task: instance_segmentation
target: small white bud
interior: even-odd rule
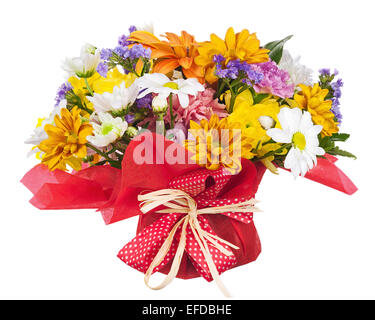
[[[136,128],[132,126],[129,126],[126,131],[126,134],[131,138],[135,137],[139,132],[140,131]]]
[[[167,97],[159,95],[155,97],[154,97],[152,101],[152,105],[153,111],[155,114],[163,114],[167,111],[168,105]]]
[[[274,127],[276,123],[274,119],[268,116],[262,116],[258,118],[258,120],[263,128],[264,130],[268,130]]]

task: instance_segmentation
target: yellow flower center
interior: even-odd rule
[[[298,132],[293,135],[292,141],[295,147],[301,150],[301,151],[305,149],[306,145],[306,141],[305,136],[300,132]]]
[[[172,89],[174,90],[178,90],[178,84],[174,82],[168,82],[164,84],[163,87],[167,87]]]
[[[107,135],[109,133],[113,130],[113,125],[109,123],[105,123],[107,124],[103,124],[102,129],[102,133],[103,135]]]

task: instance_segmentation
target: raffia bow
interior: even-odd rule
[[[242,213],[256,212],[260,210],[254,207],[256,200],[254,199],[235,204],[225,205],[217,207],[210,207],[201,209],[197,209],[197,204],[191,196],[183,191],[175,189],[165,189],[144,194],[137,195],[140,202],[141,200],[140,209],[144,214],[162,205],[168,208],[155,212],[158,213],[180,213],[186,215],[175,224],[145,274],[144,280],[146,285],[153,290],[158,290],[167,286],[177,276],[186,245],[186,240],[187,226],[189,225],[196,240],[199,245],[213,279],[226,297],[230,296],[227,290],[220,279],[219,274],[211,256],[208,246],[208,242],[226,256],[233,256],[233,253],[220,244],[220,242],[234,249],[239,249],[238,247],[202,229],[199,223],[198,215],[205,214],[220,214],[229,212]],[[176,233],[182,224],[181,234],[176,253],[171,266],[170,271],[164,280],[160,285],[153,287],[148,283],[154,270],[161,264],[168,252],[172,244]]]

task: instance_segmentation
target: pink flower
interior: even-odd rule
[[[187,129],[186,128],[182,122],[177,122],[175,125],[174,129],[170,129],[166,131],[166,138],[175,142],[181,145],[183,145],[184,142],[186,138],[187,133]]]
[[[218,99],[213,99],[215,92],[212,88],[206,88],[203,92],[199,92],[196,96],[189,96],[189,104],[187,108],[182,108],[176,96],[173,97],[173,110],[176,123],[180,122],[187,128],[189,128],[190,119],[196,122],[199,122],[204,119],[210,119],[212,114],[217,114],[221,118],[228,116],[225,105],[218,102]],[[170,122],[170,115],[168,109],[168,112],[164,119],[168,122]]]
[[[254,88],[257,93],[269,93],[276,96],[283,98],[289,98],[293,96],[295,87],[293,83],[292,84],[290,80],[290,76],[288,72],[280,69],[275,62],[271,61],[263,63],[251,65],[255,71],[263,74],[263,80],[258,84],[254,85]]]

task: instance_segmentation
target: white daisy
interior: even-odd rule
[[[146,89],[138,96],[141,98],[150,93],[157,93],[162,97],[167,98],[171,94],[176,94],[182,107],[187,109],[189,102],[189,95],[196,96],[197,93],[205,90],[203,85],[200,84],[196,78],[182,79],[178,79],[171,81],[168,77],[163,74],[157,73],[153,73],[151,74],[147,74],[142,77],[138,79],[138,83],[141,89]]]
[[[63,70],[67,72],[69,76],[75,75],[80,78],[88,78],[95,74],[98,65],[100,61],[100,50],[90,44],[86,44],[81,48],[81,52],[80,57],[66,58],[62,66]]]
[[[94,93],[93,97],[87,97],[92,104],[96,112],[104,112],[113,111],[117,112],[125,109],[129,106],[133,104],[137,98],[139,91],[139,87],[137,84],[137,80],[127,89],[124,81],[119,86],[115,86],[112,93],[108,92],[104,92],[103,94]]]
[[[290,76],[292,83],[296,86],[300,84],[304,84],[308,86],[312,85],[312,77],[313,71],[300,63],[300,56],[294,59],[286,49],[283,52],[282,58],[279,64],[279,68],[288,72]]]
[[[96,122],[91,122],[94,130],[93,133],[94,135],[87,137],[87,141],[95,146],[100,148],[105,147],[114,142],[121,137],[122,137],[127,129],[128,125],[126,121],[119,117],[114,118],[108,113],[99,113],[98,117],[100,124],[94,123]]]
[[[284,164],[285,168],[290,169],[294,176],[302,175],[303,176],[316,165],[317,160],[316,155],[325,155],[325,151],[319,145],[318,135],[322,129],[322,125],[314,125],[311,119],[311,114],[306,111],[302,112],[299,108],[290,109],[290,108],[285,107],[280,110],[278,117],[282,129],[274,128],[267,130],[267,135],[271,137],[274,141],[281,143],[292,143],[292,146],[286,157]]]

